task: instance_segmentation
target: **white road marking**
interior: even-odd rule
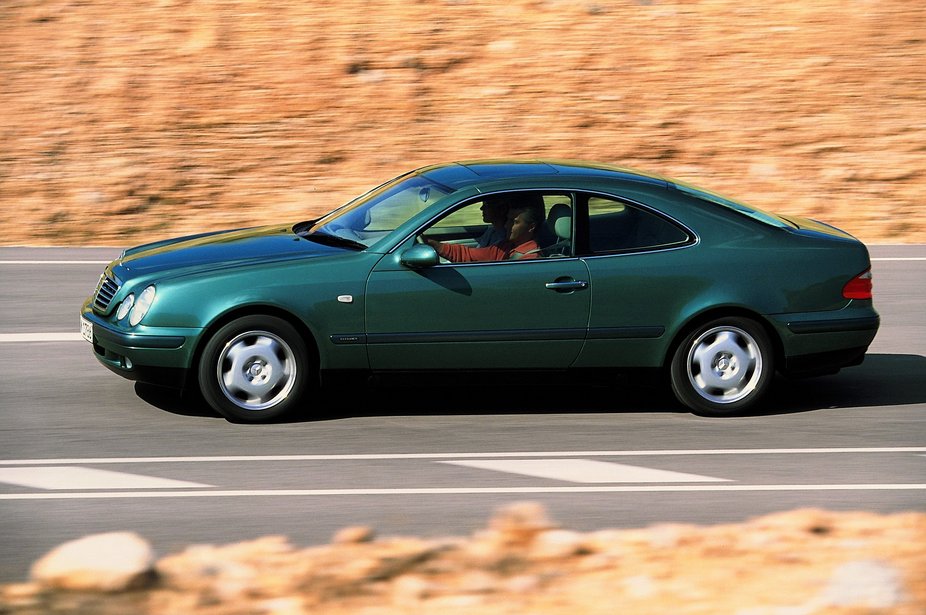
[[[110,261],[84,260],[0,260],[0,265],[107,265]]]
[[[620,493],[719,492],[846,491],[903,491],[926,490],[926,484],[902,483],[898,484],[814,484],[724,485],[669,485],[537,487],[486,487],[363,489],[243,490],[206,491],[158,491],[59,493],[14,493],[0,494],[0,500],[116,499],[250,497],[360,496],[457,495],[573,494],[580,493]]]
[[[817,448],[753,449],[694,449],[583,451],[523,451],[519,452],[449,453],[344,454],[229,456],[122,457],[102,458],[79,458],[0,460],[0,466],[11,465],[109,464],[258,462],[322,461],[381,460],[412,459],[468,459],[562,457],[620,457],[653,456],[722,455],[823,454],[916,453],[926,453],[926,446],[920,447]]]
[[[304,461],[410,459],[422,459],[457,465],[584,483],[619,482],[685,482],[729,483],[726,479],[629,466],[573,457],[591,457],[777,454],[926,453],[926,447],[873,447],[863,448],[660,450],[640,451],[590,451],[479,453],[312,455],[193,457],[165,457],[5,460],[0,463],[0,482],[57,491],[53,493],[0,493],[0,500],[51,500],[219,497],[274,497],[452,495],[456,494],[493,495],[595,493],[774,492],[829,491],[924,491],[926,487],[924,483],[848,484],[712,484],[614,485],[588,484],[568,486],[374,488],[219,490],[211,485],[69,466],[67,464],[199,463],[269,461]]]
[[[190,488],[207,488],[212,486],[206,484],[109,471],[68,466],[53,466],[49,467],[0,468],[0,482],[33,488],[51,490],[110,489],[167,489]]]
[[[869,259],[873,262],[878,262],[891,261],[895,262],[912,261],[926,261],[926,257],[878,257]]]
[[[85,341],[79,332],[73,333],[63,332],[57,333],[12,333],[0,334],[0,343],[23,343],[46,342],[62,342]]]
[[[530,476],[579,483],[647,483],[726,482],[726,479],[620,464],[582,459],[491,459],[489,460],[467,460],[441,461],[441,463]]]

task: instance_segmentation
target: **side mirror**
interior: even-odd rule
[[[430,246],[421,244],[417,244],[404,251],[401,255],[400,261],[404,266],[415,269],[431,267],[439,264],[439,257],[436,251]]]

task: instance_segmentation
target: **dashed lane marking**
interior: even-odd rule
[[[0,260],[0,265],[107,265],[112,261],[84,260]]]
[[[926,446],[876,447],[787,448],[703,449],[602,450],[572,451],[517,451],[426,453],[386,453],[269,455],[123,457],[23,459],[15,460],[0,460],[0,466],[45,465],[182,463],[337,461],[393,460],[413,459],[456,460],[462,459],[606,457],[670,456],[756,455],[854,454],[907,453],[926,453]]]
[[[33,488],[50,490],[150,489],[209,488],[207,484],[103,470],[66,466],[41,466],[43,467],[0,468],[0,482]]]
[[[537,486],[517,487],[490,487],[359,489],[248,490],[99,492],[67,493],[18,493],[0,494],[0,500],[48,500],[178,498],[266,497],[355,496],[466,495],[576,494],[613,493],[728,492],[870,491],[926,491],[926,484],[890,484],[793,484],[747,485],[600,485],[548,487]]]
[[[584,459],[490,459],[486,460],[464,460],[442,461],[441,463],[514,474],[578,483],[677,483],[700,482],[726,482],[727,479],[628,465]]]
[[[52,332],[50,333],[12,333],[0,334],[0,343],[23,343],[46,342],[62,342],[85,341],[79,332]]]

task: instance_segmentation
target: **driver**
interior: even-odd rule
[[[508,235],[507,222],[507,216],[510,205],[510,199],[504,195],[487,196],[480,207],[484,222],[488,223],[489,225],[483,234],[477,241],[477,247],[485,247],[500,243],[506,240]]]
[[[540,249],[535,237],[544,220],[543,204],[513,205],[509,209],[506,223],[507,237],[503,242],[485,247],[469,247],[457,244],[443,243],[421,236],[422,241],[436,250],[440,256],[452,262],[471,262],[534,259],[538,258]]]

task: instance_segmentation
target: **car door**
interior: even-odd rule
[[[432,369],[496,369],[503,368],[554,369],[570,367],[584,344],[589,313],[591,290],[588,285],[588,270],[582,259],[564,256],[477,263],[445,263],[414,269],[402,264],[402,253],[413,246],[413,239],[384,257],[371,273],[366,290],[366,338],[371,366],[375,370]],[[444,227],[445,236],[459,242],[463,226]],[[560,200],[549,195],[550,202]]]
[[[376,370],[415,369],[567,368],[575,360],[584,341],[590,306],[588,289],[568,286],[587,282],[588,270],[581,260],[573,258],[462,264],[444,264],[416,271],[401,265],[398,258],[386,257],[372,272],[367,287],[367,341],[371,367]]]

